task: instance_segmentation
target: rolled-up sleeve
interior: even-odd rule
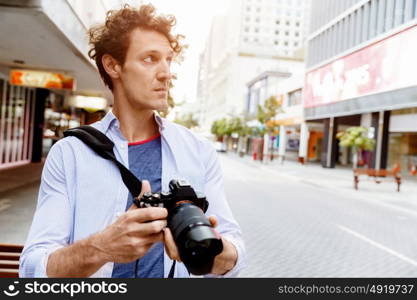
[[[51,149],[46,160],[42,174],[41,182],[36,210],[34,216],[28,237],[23,250],[20,261],[19,277],[47,277],[46,268],[49,255],[58,249],[67,246],[69,242],[72,225],[72,215],[70,207],[65,177],[63,155],[61,147],[61,143],[57,142]]]
[[[225,196],[222,170],[215,149],[211,145],[207,145],[208,155],[206,162],[206,176],[205,191],[209,206],[207,213],[207,215],[213,215],[217,218],[218,222],[217,230],[222,237],[226,239],[234,245],[237,251],[238,256],[237,261],[233,269],[226,273],[221,277],[236,277],[241,270],[246,266],[246,251],[240,227],[234,217]],[[211,274],[206,277],[215,277]]]

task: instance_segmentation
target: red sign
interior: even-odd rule
[[[15,85],[44,88],[58,89],[73,90],[75,89],[75,78],[59,73],[55,73],[42,71],[24,70],[10,70],[10,84]]]
[[[341,101],[367,95],[384,92],[417,85],[417,25],[408,29],[353,53],[317,69],[307,73],[304,90],[304,107],[312,107]]]

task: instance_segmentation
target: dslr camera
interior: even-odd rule
[[[170,229],[179,252],[180,258],[187,268],[189,272],[195,275],[204,275],[211,271],[215,257],[223,251],[223,244],[218,234],[212,227],[210,222],[204,214],[208,207],[208,202],[204,195],[195,192],[189,183],[184,180],[171,180],[169,184],[169,192],[152,193],[147,192],[140,198],[133,199],[136,206],[140,208],[151,207],[165,207],[168,211],[168,215],[167,222]]]

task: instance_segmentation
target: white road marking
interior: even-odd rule
[[[341,225],[337,225],[338,228],[342,230],[366,242],[372,245],[377,248],[386,252],[416,267],[417,267],[417,261],[414,260],[404,255],[389,248],[370,239],[348,228]]]

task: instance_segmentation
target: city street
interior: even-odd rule
[[[239,276],[244,277],[417,277],[417,215],[415,210],[386,205],[378,201],[367,201],[355,196],[355,192],[349,193],[340,189],[329,189],[322,186],[292,179],[286,174],[280,174],[278,168],[251,162],[246,159],[242,159],[233,154],[219,154],[224,171],[227,195],[235,216],[242,228],[248,254],[248,267]],[[0,235],[4,243],[24,243],[31,221],[36,202],[38,183],[34,183],[6,192],[0,193]]]
[[[370,201],[364,201],[341,192],[292,180],[280,175],[276,170],[266,170],[247,163],[233,155],[222,155],[221,159],[225,174],[227,194],[236,218],[240,222],[246,243],[248,255],[248,268],[239,275],[243,277],[417,277],[417,218],[414,212],[410,210],[397,209]]]

